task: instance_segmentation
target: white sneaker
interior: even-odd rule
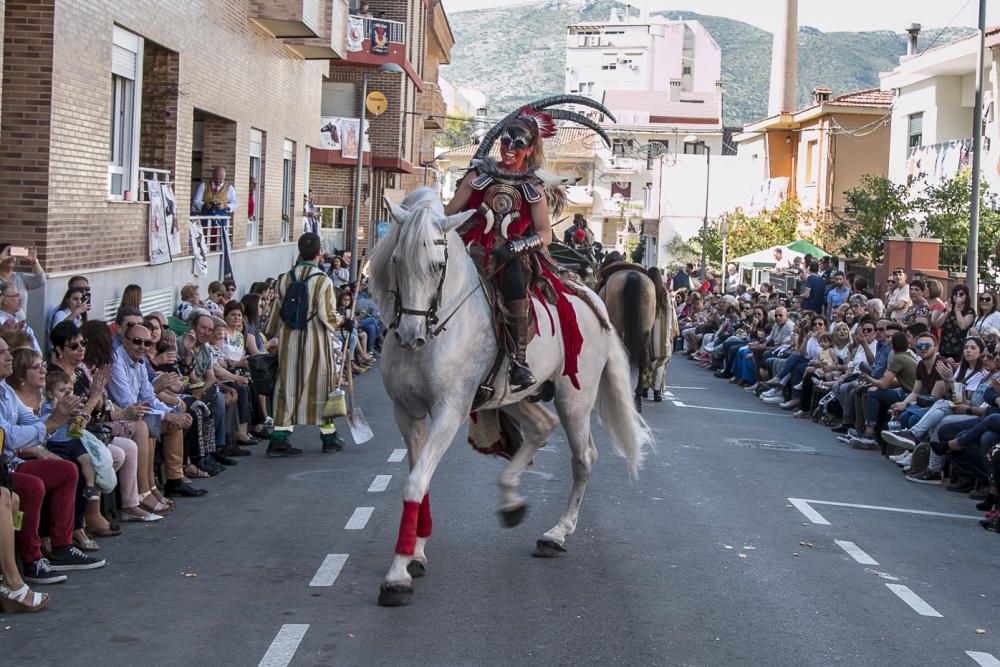
[[[763,393],[758,397],[764,400],[771,398],[782,395],[782,391],[776,387],[775,389],[771,389]]]
[[[899,467],[909,468],[912,461],[912,452],[905,452],[899,456],[899,458],[894,457],[890,457]]]
[[[771,396],[762,396],[761,399],[764,403],[771,404],[780,404],[784,402],[783,396],[779,393]]]
[[[797,384],[791,388],[795,391],[801,391],[803,388],[803,383],[801,382]]]

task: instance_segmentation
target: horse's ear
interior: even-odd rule
[[[444,232],[449,232],[455,230],[469,220],[477,212],[475,209],[471,209],[443,218],[439,225],[440,229]]]
[[[401,223],[405,220],[409,213],[408,209],[400,205],[395,204],[388,196],[383,196],[385,205],[389,211],[390,215],[397,223]]]

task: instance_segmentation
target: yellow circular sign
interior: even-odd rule
[[[366,98],[366,107],[369,112],[376,116],[378,116],[385,112],[388,106],[388,102],[386,96],[382,93],[378,91],[371,91]]]

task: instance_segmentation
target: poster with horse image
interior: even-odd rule
[[[340,124],[341,118],[335,117],[321,117],[320,142],[319,148],[331,150],[341,150],[342,148],[340,129]]]
[[[171,185],[168,183],[161,183],[161,189],[164,207],[164,217],[168,243],[171,258],[179,256],[182,252],[181,243],[181,238],[179,226],[179,220],[176,214],[176,198]]]
[[[160,182],[153,180],[146,180],[146,189],[149,202],[148,217],[149,243],[149,261],[152,266],[169,262],[171,258],[167,234],[164,200]]]

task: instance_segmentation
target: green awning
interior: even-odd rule
[[[822,249],[805,240],[798,240],[785,246],[790,250],[804,254],[809,254],[818,259],[829,255],[829,253]]]

